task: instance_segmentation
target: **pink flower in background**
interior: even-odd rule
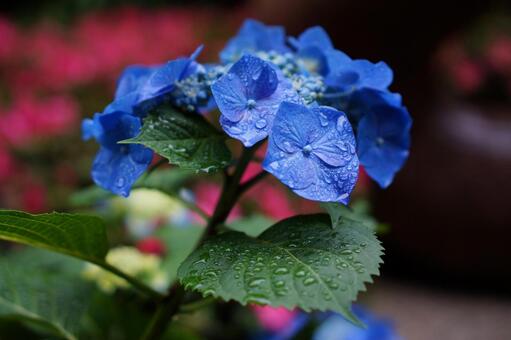
[[[0,147],[0,183],[2,183],[9,180],[12,175],[14,174],[15,170],[15,162],[8,150],[3,147]]]
[[[474,92],[479,89],[484,81],[485,73],[484,69],[477,63],[467,58],[468,59],[463,59],[451,65],[451,69],[453,80],[457,88],[464,92]]]
[[[492,40],[489,44],[486,51],[486,55],[488,63],[493,69],[499,72],[504,73],[511,75],[511,37],[505,36],[501,36]]]
[[[78,109],[76,104],[73,99],[63,96],[55,96],[40,100],[26,96],[17,97],[10,109],[4,113],[0,120],[0,137],[12,145],[17,146],[24,146],[38,138],[58,135],[69,134],[77,126],[78,114]]]
[[[280,330],[285,329],[290,325],[297,314],[297,311],[291,311],[283,307],[278,307],[278,308],[267,306],[259,306],[253,305],[252,309],[256,317],[263,328],[269,331],[275,332]]]
[[[136,245],[137,249],[141,252],[147,254],[151,254],[159,256],[163,256],[166,252],[165,246],[162,241],[155,237],[148,237],[144,239],[139,241]]]
[[[207,214],[212,215],[215,207],[220,197],[221,189],[218,185],[213,183],[203,182],[196,186],[195,192],[196,200],[197,205],[207,213]],[[237,203],[232,210],[227,221],[231,221],[238,218],[242,216],[242,214],[240,206]]]
[[[23,209],[27,211],[32,213],[36,213],[45,211],[47,207],[46,196],[47,195],[46,188],[42,185],[38,183],[32,183],[28,182],[23,190],[22,195],[22,205]]]
[[[18,32],[15,26],[7,19],[3,17],[0,17],[0,61],[6,61],[12,59],[16,55],[18,42],[19,41]]]

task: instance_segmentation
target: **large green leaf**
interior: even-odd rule
[[[75,339],[82,319],[88,307],[89,300],[93,290],[92,285],[80,278],[83,263],[71,258],[41,250],[33,249],[26,249],[0,258],[0,320],[16,320],[21,322],[32,329],[42,333],[68,339]]]
[[[378,268],[381,261],[382,249],[373,231],[358,221],[343,217],[334,226],[327,215],[320,214],[292,217],[276,224],[255,239],[238,232],[226,232],[210,239],[188,257],[179,269],[178,275],[185,288],[200,291],[203,295],[219,297],[225,300],[233,299],[243,304],[252,303],[265,304],[290,308],[299,307],[307,311],[314,310],[329,310],[341,313],[352,321],[357,322],[350,310],[351,303],[355,300],[359,291],[365,290],[365,282],[372,282],[371,275],[378,275]]]
[[[12,241],[50,250],[68,255],[92,262],[102,262],[108,250],[108,246],[104,222],[98,217],[83,215],[60,213],[53,213],[36,215],[15,211],[0,211],[0,239]]]
[[[177,195],[179,191],[185,183],[193,175],[192,171],[176,168],[166,169],[156,170],[141,177],[133,186],[133,188],[145,188],[156,189],[170,195]],[[91,186],[75,193],[70,198],[70,203],[76,207],[87,206],[112,197],[115,195],[97,186]]]
[[[269,228],[276,222],[262,215],[252,215],[247,217],[242,218],[229,223],[228,228],[232,230],[242,232],[252,237],[256,237]]]
[[[225,143],[225,135],[221,133],[210,124],[201,116],[196,114],[180,112],[168,106],[162,106],[153,111],[144,121],[141,133],[136,137],[122,142],[125,143],[135,143],[145,145],[169,160],[171,164],[177,165],[183,168],[198,171],[211,172],[225,167],[231,161],[231,154]]]

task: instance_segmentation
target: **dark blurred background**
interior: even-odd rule
[[[67,208],[66,198],[74,189],[89,184],[88,171],[95,147],[79,142],[79,120],[99,110],[109,101],[116,76],[124,66],[134,63],[156,63],[188,53],[202,41],[207,47],[203,60],[213,60],[227,38],[235,33],[244,18],[253,17],[270,24],[284,25],[290,35],[296,35],[309,26],[322,25],[331,36],[335,46],[352,57],[386,61],[394,70],[395,79],[391,89],[401,94],[414,119],[411,156],[391,187],[384,191],[372,186],[367,191],[378,219],[391,226],[384,238],[386,253],[383,277],[370,292],[375,308],[395,319],[403,336],[413,339],[511,339],[511,304],[509,284],[511,277],[511,180],[511,4],[507,1],[361,1],[292,0],[212,1],[115,0],[31,1],[1,1],[0,6],[0,130],[0,204],[4,207],[41,211]]]

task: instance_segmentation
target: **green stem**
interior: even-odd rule
[[[163,295],[150,287],[141,281],[125,273],[116,267],[111,265],[106,262],[96,262],[95,264],[112,273],[124,279],[133,286],[140,291],[146,294],[156,300],[160,300],[164,298],[164,295]]]
[[[219,200],[206,228],[206,230],[200,243],[198,244],[202,244],[206,238],[215,234],[216,232],[216,228],[219,224],[223,224],[227,219],[240,194],[239,189],[241,179],[252,158],[261,144],[259,143],[250,148],[244,148],[234,172],[231,176],[227,174],[225,178],[222,192]]]
[[[203,298],[199,300],[181,305],[179,309],[179,313],[191,313],[204,307],[216,301],[216,299],[212,297],[206,297],[208,298]]]
[[[175,314],[178,312],[185,293],[184,288],[178,284],[174,284],[169,291],[168,295],[162,300],[152,320],[141,339],[146,340],[152,340],[159,339],[164,333]]]
[[[205,222],[209,222],[210,217],[205,211],[198,206],[193,203],[188,201],[184,198],[179,195],[177,195],[171,196],[181,203],[188,209],[194,212],[202,218]]]
[[[229,175],[225,171],[225,178],[221,195],[213,214],[209,220],[205,231],[201,240],[196,247],[199,247],[210,236],[215,235],[217,226],[223,224],[226,220],[235,204],[240,194],[239,189],[241,179],[251,160],[261,143],[259,143],[250,148],[244,148],[243,152],[240,158],[233,174]],[[142,339],[147,340],[154,340],[159,339],[166,329],[171,321],[173,316],[180,310],[180,306],[184,296],[184,288],[176,282],[170,289],[168,294],[161,302],[157,310]],[[195,305],[199,305],[198,301]]]

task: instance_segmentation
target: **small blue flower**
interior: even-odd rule
[[[298,102],[299,98],[297,94],[293,89],[291,83],[280,74],[271,64],[251,55],[245,55],[230,68],[229,72],[216,81],[212,86],[212,92],[218,107],[221,112],[220,122],[225,132],[232,137],[241,141],[245,146],[250,147],[267,136],[272,126],[275,115],[281,102],[285,101]]]
[[[316,73],[324,76],[329,73],[329,67],[327,58],[327,54],[335,50],[329,37],[322,27],[316,26],[308,29],[301,34],[297,39],[292,37],[289,39],[291,44],[296,50],[296,54],[304,68],[309,72]]]
[[[386,90],[393,80],[393,73],[389,66],[384,62],[372,63],[366,60],[353,60],[343,53],[339,51],[332,51],[326,54],[329,71],[325,78],[325,84],[341,92],[349,94],[356,90],[363,88],[368,88]]]
[[[199,46],[196,50],[190,57],[183,58],[179,58],[159,67],[150,73],[146,80],[140,86],[136,87],[134,91],[137,95],[133,104],[136,113],[143,116],[150,110],[160,104],[169,99],[170,95],[176,87],[176,83],[196,72],[200,65],[195,60],[202,50],[203,46]]]
[[[100,149],[94,161],[92,169],[92,178],[97,185],[116,194],[124,196],[128,196],[132,185],[145,171],[152,160],[153,152],[149,149],[141,145],[133,144],[118,144],[118,142],[135,136],[140,132],[141,125],[140,118],[131,114],[126,107],[122,107],[122,101],[117,100],[107,107],[103,113],[96,113],[93,119],[87,119],[82,123],[83,135],[84,139],[94,137],[100,145]]]
[[[142,86],[153,73],[162,66],[149,66],[133,65],[125,68],[117,82],[117,86],[114,99],[119,99],[140,89]]]
[[[353,101],[363,103],[362,110],[363,114],[360,118],[357,128],[357,142],[358,148],[357,152],[361,163],[370,177],[376,181],[384,189],[391,184],[396,173],[401,169],[409,155],[410,141],[410,132],[412,121],[407,109],[401,105],[400,96],[381,91],[366,89],[358,92],[354,95]]]
[[[366,328],[362,328],[354,325],[345,319],[341,315],[335,314],[331,315],[318,327],[313,336],[313,340],[397,340],[401,339],[395,331],[391,323],[385,320],[378,319],[367,311],[356,305],[352,307],[355,314],[366,326]]]
[[[285,43],[285,31],[283,27],[279,26],[267,26],[260,22],[252,19],[246,19],[236,36],[230,39],[225,47],[220,53],[220,58],[223,63],[229,63],[237,61],[244,53],[254,53],[258,51],[264,51],[268,52],[273,51],[280,53],[288,52],[289,50]]]
[[[345,114],[332,108],[322,106],[308,107],[298,104],[283,102],[280,107],[274,121],[269,140],[268,150],[262,167],[272,174],[289,187],[297,194],[307,199],[326,202],[340,202],[347,205],[351,193],[357,180],[359,163],[356,153],[355,138],[350,124]]]

